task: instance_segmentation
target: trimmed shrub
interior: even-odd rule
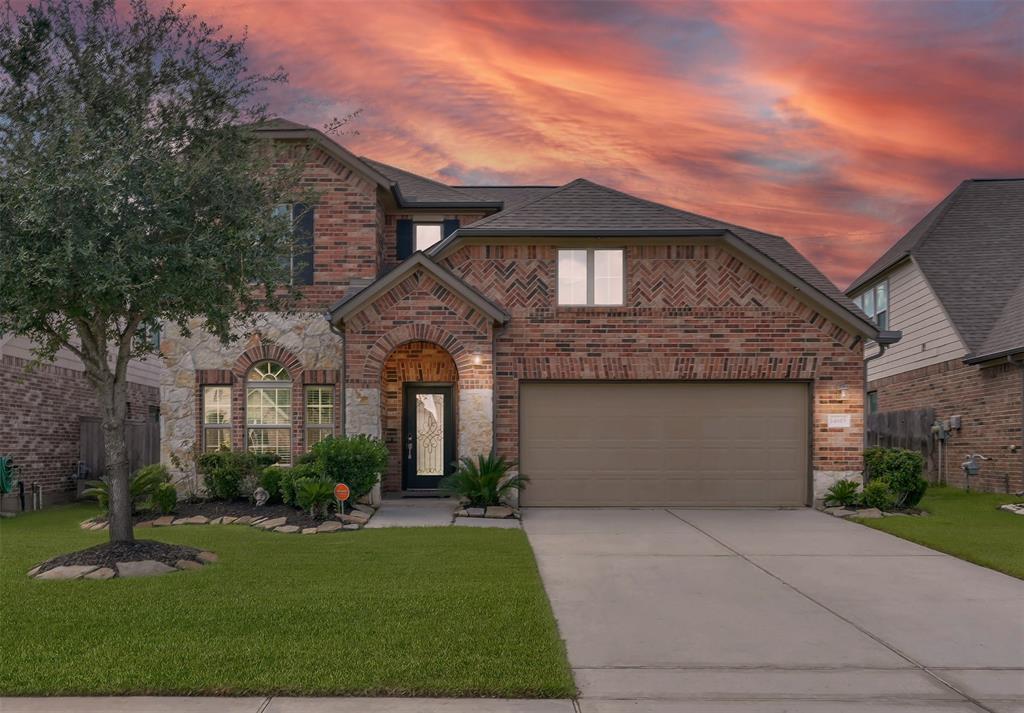
[[[859,484],[855,481],[847,479],[841,479],[833,484],[826,493],[824,500],[824,504],[829,507],[836,506],[849,507],[856,506],[861,501],[861,496],[859,492]]]
[[[152,501],[154,508],[162,515],[167,515],[173,513],[176,508],[178,500],[178,494],[175,486],[169,482],[163,482],[158,485],[152,496]]]
[[[370,492],[386,468],[388,456],[387,448],[382,440],[364,435],[343,437],[328,437],[314,445],[310,452],[298,458],[298,466],[308,465],[315,469],[317,476],[334,483],[343,482],[349,486],[353,499],[357,499]]]
[[[261,477],[261,471],[277,459],[273,455],[221,450],[215,452],[202,454],[197,461],[198,469],[202,476],[204,485],[211,498],[221,500],[233,500],[244,496],[249,497]]]
[[[928,484],[922,476],[925,458],[918,452],[904,449],[874,447],[864,451],[865,475],[868,481],[883,481],[889,486],[894,498],[893,508],[915,507],[927,490]]]
[[[334,499],[333,491],[335,484],[328,479],[320,478],[301,477],[294,480],[296,504],[302,509],[308,511],[312,517],[319,517],[325,515]]]
[[[480,454],[475,460],[465,457],[460,460],[458,469],[440,482],[441,491],[466,499],[469,507],[485,507],[500,504],[502,497],[512,490],[520,490],[526,487],[527,478],[519,475],[510,476],[508,472],[516,464],[492,453],[486,456]]]
[[[869,482],[864,488],[861,498],[862,504],[866,507],[876,508],[883,511],[891,510],[895,506],[896,498],[887,482],[878,478]]]
[[[281,496],[281,480],[284,469],[280,467],[271,465],[265,468],[262,472],[260,478],[260,485],[268,494],[268,504],[283,502]]]

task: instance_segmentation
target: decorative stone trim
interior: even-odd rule
[[[504,505],[499,506],[459,508],[454,513],[455,517],[473,517],[495,519],[520,519],[520,512],[518,509]]]
[[[287,517],[278,517],[273,518],[246,516],[223,516],[212,519],[200,515],[178,518],[171,516],[164,516],[135,524],[136,529],[155,527],[198,525],[247,525],[258,529],[286,534],[311,534],[360,529],[367,524],[376,512],[376,508],[366,504],[359,504],[342,515],[336,514],[333,519],[325,520],[315,527],[303,527],[287,524]],[[79,523],[82,530],[108,530],[108,522],[100,518],[92,518]]]

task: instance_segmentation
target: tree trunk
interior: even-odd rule
[[[109,485],[109,533],[111,542],[128,542],[134,540],[132,521],[132,506],[129,482],[129,468],[126,437],[127,386],[123,380],[111,379],[97,385],[98,397],[102,413],[102,422],[106,467],[106,475]]]

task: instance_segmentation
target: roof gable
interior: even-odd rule
[[[856,292],[902,259],[913,259],[943,306],[970,353],[972,359],[1017,348],[1024,349],[1024,208],[1024,179],[965,180],[848,288],[847,293]]]

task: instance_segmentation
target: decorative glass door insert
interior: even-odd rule
[[[402,443],[403,484],[406,489],[432,489],[437,487],[441,478],[451,470],[451,464],[454,460],[453,387],[448,385],[428,385],[406,384],[404,396],[404,411]]]

